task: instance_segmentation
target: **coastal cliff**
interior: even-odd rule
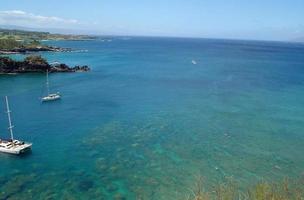
[[[8,57],[0,57],[0,74],[5,74],[26,73],[43,73],[47,71],[52,72],[83,72],[90,71],[90,68],[87,66],[78,66],[70,67],[67,65],[62,63],[50,64],[43,58],[40,56],[35,56],[37,55],[33,56],[29,56],[27,57],[22,61],[16,61]]]
[[[35,40],[30,42],[23,42],[17,41],[13,39],[0,39],[0,54],[23,54],[35,52],[46,51],[60,52],[71,51],[71,50],[72,49],[68,48],[55,47],[42,44],[38,41]]]

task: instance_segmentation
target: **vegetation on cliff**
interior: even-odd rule
[[[0,39],[0,50],[6,50],[15,48],[19,48],[22,47],[22,43],[13,39]]]
[[[41,51],[67,51],[71,49],[62,48],[47,46],[39,41],[46,40],[80,40],[97,39],[93,36],[79,35],[69,35],[57,34],[53,34],[46,32],[41,32],[27,31],[17,30],[1,29],[0,27],[0,54],[4,54],[23,53]]]
[[[46,51],[57,51],[55,52],[62,51],[69,51],[70,49],[55,47],[45,45],[36,40],[24,42],[19,41],[12,39],[0,39],[0,54],[6,54],[25,53],[31,52]]]
[[[85,40],[96,39],[96,37],[95,36],[83,35],[62,34],[53,34],[48,32],[28,31],[23,30],[5,29],[1,29],[0,27],[0,39],[11,39],[19,41],[29,41],[38,40],[36,41],[43,40]]]

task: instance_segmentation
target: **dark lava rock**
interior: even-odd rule
[[[0,74],[24,73],[44,73],[48,70],[50,72],[86,72],[91,70],[88,66],[81,66],[69,67],[68,65],[60,63],[57,63],[53,65],[49,64],[45,59],[40,56],[28,56],[22,61],[16,61],[8,57],[0,57]]]
[[[64,48],[48,46],[31,46],[29,47],[16,47],[11,49],[3,50],[0,51],[0,54],[16,54],[18,53],[23,54],[37,52],[44,52],[48,51],[57,52],[69,52],[73,50],[69,48]]]

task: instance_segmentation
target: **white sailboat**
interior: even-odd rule
[[[11,120],[9,105],[7,95],[5,98],[6,102],[8,118],[9,126],[8,128],[10,133],[10,139],[8,140],[4,140],[0,139],[0,152],[12,154],[20,154],[25,152],[31,149],[32,144],[22,141],[14,139],[13,130],[14,125],[13,127]]]
[[[46,76],[46,84],[47,92],[47,96],[41,98],[42,102],[50,101],[59,100],[61,97],[62,96],[58,93],[60,92],[54,93],[50,93],[49,86],[48,71],[47,69]]]

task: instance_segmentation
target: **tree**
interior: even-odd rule
[[[32,55],[27,57],[26,57],[24,61],[28,63],[28,64],[32,64],[33,66],[33,64],[38,65],[48,65],[48,61],[47,63],[46,59],[43,58],[39,55]]]
[[[38,40],[34,40],[32,41],[27,45],[29,46],[36,47],[37,46],[41,46],[41,44]]]

